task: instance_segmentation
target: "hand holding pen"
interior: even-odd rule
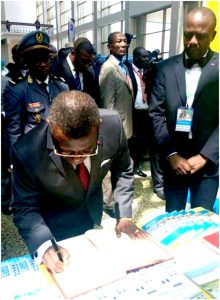
[[[52,237],[50,240],[51,244],[51,248],[50,246],[46,251],[43,256],[43,262],[45,266],[53,271],[58,273],[64,271],[67,266],[68,265],[70,260],[70,256],[67,250],[61,246],[57,244],[55,239]]]

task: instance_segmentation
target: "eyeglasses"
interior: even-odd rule
[[[194,35],[198,41],[199,40],[200,41],[205,39],[208,38],[209,34],[209,33],[206,32],[206,33],[193,32],[189,32],[185,31],[184,34],[184,38],[187,40],[191,40]]]
[[[64,153],[59,153],[56,149],[55,147],[54,150],[55,155],[62,156],[60,157],[76,158],[85,158],[94,156],[98,154],[98,144],[95,150],[95,152],[86,154],[85,153],[83,154],[77,154],[79,155]]]

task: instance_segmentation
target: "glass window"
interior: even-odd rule
[[[111,32],[119,31],[120,32],[124,32],[125,22],[123,21],[119,21],[121,22],[118,22],[102,27],[101,32],[101,53],[104,55],[108,55],[109,53],[109,51],[107,45],[108,37]]]
[[[60,18],[61,32],[68,30],[68,23],[72,16],[71,5],[71,1],[61,1],[59,2],[60,8]]]
[[[162,32],[158,32],[158,33],[146,35],[145,38],[145,48],[150,51],[152,51],[156,49],[160,49],[161,48]]]
[[[37,18],[42,25],[44,23],[43,18],[43,5],[42,1],[37,1],[36,4],[36,14]]]
[[[56,16],[55,1],[46,1],[48,2],[44,2],[46,3],[47,11],[47,18],[48,24],[53,25],[53,30],[51,34],[55,34],[57,33],[56,24]]]
[[[164,59],[167,55],[168,57],[169,49],[170,38],[171,20],[171,8],[167,8],[162,10],[152,13],[146,15],[145,32],[145,44],[144,46],[147,50],[152,51],[156,49],[159,49]]]
[[[60,1],[60,11],[61,13],[65,12],[69,10],[71,10],[71,1],[67,1],[69,0],[65,1]]]
[[[110,32],[121,31],[121,22],[116,22],[118,23],[114,23],[110,25],[110,31],[109,34]]]
[[[62,38],[61,41],[61,47],[59,48],[65,48],[65,44],[68,43],[68,37],[64,37],[66,38]]]
[[[93,45],[94,41],[94,31],[93,30],[89,30],[89,31],[79,33],[78,35],[78,39],[80,37],[86,37]]]
[[[93,1],[78,1],[77,4],[77,13],[78,19],[76,20],[77,26],[93,21],[94,17]]]
[[[116,1],[100,1],[100,5],[101,17],[107,16],[107,15],[122,11],[125,7],[125,1],[118,1],[114,0]]]

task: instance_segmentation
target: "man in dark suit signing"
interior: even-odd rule
[[[12,208],[14,221],[21,235],[26,242],[30,252],[38,262],[44,261],[45,265],[57,272],[61,272],[70,259],[67,250],[59,247],[63,258],[63,263],[59,260],[50,242],[50,238],[54,236],[57,241],[85,233],[86,230],[94,228],[94,224],[100,224],[103,210],[103,203],[102,180],[110,169],[114,194],[116,217],[116,233],[119,237],[121,232],[125,232],[131,237],[143,238],[146,234],[132,222],[133,172],[133,165],[129,155],[125,135],[120,118],[116,111],[103,109],[99,110],[93,99],[88,94],[78,91],[62,92],[55,100],[51,107],[48,121],[43,123],[25,135],[13,148],[13,199]]]
[[[216,17],[210,9],[203,7],[197,7],[188,13],[185,21],[184,30],[184,52],[180,55],[175,56],[161,62],[156,65],[156,76],[151,97],[149,114],[153,122],[156,139],[163,153],[164,163],[163,169],[164,175],[164,189],[166,201],[166,210],[169,212],[175,210],[181,210],[185,208],[188,190],[190,188],[191,196],[190,200],[192,208],[197,207],[203,207],[212,211],[218,188],[219,179],[218,176],[218,159],[219,147],[218,134],[219,112],[218,101],[219,103],[219,60],[218,53],[213,52],[209,47],[215,36]]]

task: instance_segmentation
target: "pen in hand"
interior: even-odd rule
[[[51,237],[50,239],[53,247],[55,251],[56,252],[58,257],[61,262],[63,262],[63,258],[59,248],[56,242],[54,237]]]

